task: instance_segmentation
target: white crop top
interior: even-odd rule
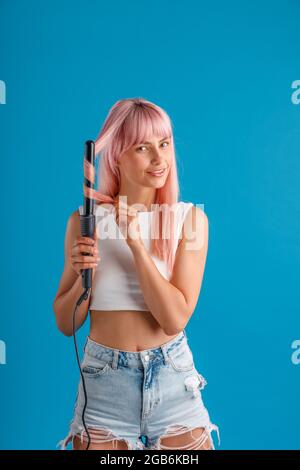
[[[139,282],[133,255],[125,239],[116,222],[114,212],[101,204],[94,203],[94,209],[98,247],[100,259],[93,281],[91,293],[89,310],[135,310],[150,311],[145,302]],[[175,224],[175,253],[178,247],[178,243],[185,217],[189,209],[194,203],[180,202],[174,204]],[[153,215],[153,211],[138,212],[139,225],[142,240],[149,253],[151,237],[150,224]],[[157,268],[164,277],[169,280],[171,276],[166,263],[155,256],[151,254],[151,257]],[[79,214],[84,213],[82,204],[79,208]]]

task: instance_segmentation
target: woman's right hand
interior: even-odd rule
[[[99,251],[97,245],[97,237],[94,236],[94,239],[88,237],[78,236],[75,241],[73,246],[71,250],[70,258],[70,262],[73,269],[78,275],[81,275],[81,270],[85,269],[92,268],[92,280],[95,274],[96,268],[100,259],[99,255]]]

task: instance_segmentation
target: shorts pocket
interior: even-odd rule
[[[194,361],[192,353],[188,345],[184,344],[177,349],[175,349],[168,353],[170,363],[174,370],[179,371],[189,371],[194,369]]]
[[[94,378],[99,376],[103,374],[109,370],[110,368],[110,360],[107,358],[97,358],[89,356],[86,355],[83,360],[81,367],[82,372],[85,377],[90,377]]]

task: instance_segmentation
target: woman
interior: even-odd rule
[[[71,439],[74,450],[131,449],[215,449],[210,431],[219,429],[211,422],[200,392],[207,382],[196,369],[184,329],[196,306],[202,282],[208,245],[208,220],[204,212],[193,204],[178,201],[178,182],[171,120],[162,108],[141,98],[119,100],[112,108],[96,141],[96,155],[101,152],[99,192],[85,187],[85,193],[99,203],[95,205],[96,227],[94,239],[82,237],[78,210],[72,213],[68,221],[65,240],[65,266],[53,306],[59,330],[67,336],[72,335],[72,313],[76,302],[82,293],[81,269],[93,268],[92,288],[88,298],[78,308],[75,325],[76,331],[84,322],[90,309],[90,331],[85,344],[81,369],[85,384],[80,379],[69,434],[59,443],[64,450]],[[94,180],[93,169],[85,161],[85,174],[90,180]],[[84,386],[87,394],[86,406],[84,398]]]

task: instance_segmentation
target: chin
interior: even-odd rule
[[[147,182],[145,182],[141,184],[142,187],[159,189],[159,188],[163,187],[165,183],[157,184],[159,183],[155,184],[150,184]]]
[[[153,181],[148,181],[150,180],[145,181],[144,184],[145,186],[150,187],[159,188],[164,186],[166,182],[166,178],[162,179],[156,179],[156,181],[153,177]]]
[[[157,188],[160,188],[164,186],[165,185],[165,181],[160,182],[154,183],[150,186]]]

